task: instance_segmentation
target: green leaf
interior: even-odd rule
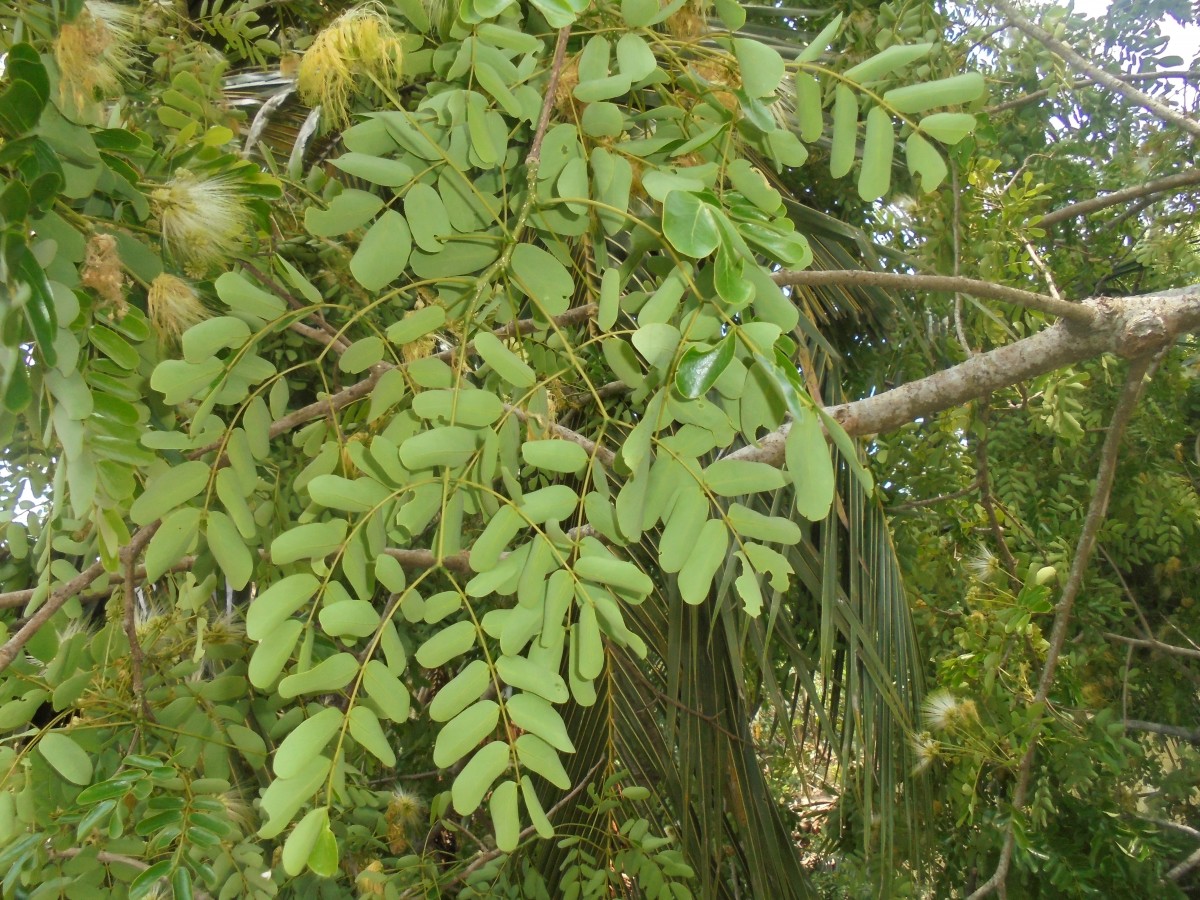
[[[246,615],[246,634],[252,641],[267,641],[277,628],[289,618],[315,595],[320,586],[320,581],[309,572],[287,576],[269,587],[252,601]]]
[[[507,770],[510,760],[509,745],[501,741],[492,741],[475,753],[454,779],[450,790],[455,811],[462,815],[469,815],[477,809],[495,780]]]
[[[881,79],[928,55],[935,48],[933,43],[920,43],[909,45],[895,44],[849,69],[844,73],[844,77],[850,81],[865,84]]]
[[[348,528],[348,523],[340,518],[329,521],[312,523],[297,526],[275,538],[271,545],[270,552],[272,561],[279,566],[302,559],[318,559],[323,558],[336,551],[342,546]]]
[[[370,601],[352,599],[333,603],[320,609],[318,617],[323,631],[330,636],[339,637],[349,636],[359,638],[369,636],[375,632],[380,622],[380,613]]]
[[[910,85],[893,89],[883,94],[883,102],[889,105],[897,112],[903,114],[921,113],[936,107],[954,105],[971,102],[983,96],[986,89],[984,77],[980,72],[971,72],[920,84]]]
[[[200,526],[203,511],[194,507],[186,507],[176,510],[164,517],[161,525],[148,544],[145,554],[146,579],[151,582],[159,579],[174,565],[181,560],[195,542]]]
[[[351,653],[338,653],[324,660],[313,668],[287,676],[280,683],[277,690],[278,696],[289,699],[304,694],[317,694],[338,691],[345,687],[359,670],[357,659]]]
[[[381,158],[363,153],[350,152],[330,161],[332,165],[352,176],[386,187],[400,187],[409,183],[414,178],[414,172],[410,166],[399,160]]]
[[[716,211],[707,203],[694,194],[686,191],[674,190],[667,195],[663,210],[663,231],[666,238],[678,252],[697,259],[707,257],[716,249],[720,242],[720,228]]]
[[[918,127],[922,132],[948,146],[952,146],[958,143],[969,134],[973,132],[976,126],[976,117],[968,113],[960,113],[944,112],[929,115],[920,120]]]
[[[882,107],[871,107],[867,117],[862,162],[858,184],[858,191],[863,200],[870,202],[883,197],[890,187],[892,161],[895,137],[891,117]]]
[[[474,339],[474,348],[484,360],[502,379],[515,387],[522,388],[532,387],[536,382],[536,375],[533,369],[519,357],[506,347],[502,341],[490,332],[479,332]]]
[[[244,345],[249,338],[251,333],[248,325],[241,319],[231,316],[220,316],[207,319],[193,326],[183,333],[181,342],[184,357],[189,363],[200,364],[212,357],[220,350],[227,348],[238,348]]]
[[[910,174],[920,176],[921,189],[927,193],[936,189],[944,181],[948,170],[941,153],[918,132],[914,130],[907,139],[905,146],[907,164]]]
[[[504,413],[504,405],[492,392],[473,388],[460,387],[452,389],[422,391],[413,398],[412,411],[423,419],[440,419],[473,428],[478,428],[492,424]]]
[[[777,490],[787,485],[787,479],[779,469],[765,463],[734,459],[721,459],[709,465],[704,471],[703,475],[705,483],[713,492],[721,496],[734,497],[752,493]]]
[[[330,770],[332,760],[323,756],[315,756],[308,760],[303,771],[294,778],[274,780],[263,793],[260,805],[268,820],[258,831],[259,837],[269,839],[279,835],[303,805],[307,803],[325,780]]]
[[[358,282],[370,292],[380,291],[400,276],[407,268],[412,247],[412,237],[407,220],[399,213],[393,210],[385,210],[370,228],[350,261],[350,271]]]
[[[796,57],[796,63],[806,63],[814,61],[824,54],[839,30],[843,17],[843,13],[838,13],[830,23],[826,25]]]
[[[349,731],[352,737],[365,749],[378,759],[385,767],[390,768],[395,766],[397,758],[374,712],[363,706],[354,706],[348,715]]]
[[[742,79],[742,87],[750,97],[758,98],[771,96],[775,93],[784,75],[784,60],[777,51],[754,39],[735,38],[732,42],[734,53],[738,62]]]
[[[428,253],[436,253],[444,249],[442,239],[452,234],[453,230],[446,208],[441,196],[433,186],[418,182],[412,186],[405,195],[405,209],[413,239],[419,248]]]
[[[766,515],[737,503],[732,503],[726,513],[731,527],[741,537],[770,541],[787,545],[793,545],[799,543],[803,536],[801,529],[791,519]]]
[[[562,439],[528,441],[521,445],[521,454],[526,463],[544,470],[568,474],[579,473],[588,464],[589,458],[587,451],[581,445]]]
[[[729,534],[725,524],[716,518],[705,522],[688,557],[677,578],[681,598],[689,604],[696,605],[708,598],[713,579],[717,571],[724,563],[729,541]]]
[[[93,767],[91,757],[73,738],[60,731],[46,731],[37,742],[37,750],[48,763],[65,779],[76,785],[89,785],[93,776]]]
[[[389,326],[386,333],[388,340],[397,345],[405,345],[418,339],[442,326],[446,320],[445,308],[438,305],[431,305],[405,314],[403,318]]]
[[[216,279],[214,286],[219,298],[233,311],[246,313],[264,321],[272,321],[283,315],[288,310],[285,301],[252,283],[239,272],[226,272]]]
[[[499,721],[500,709],[496,702],[490,699],[480,701],[469,707],[445,725],[436,737],[433,754],[433,764],[439,768],[449,768],[494,731]]]
[[[378,660],[372,660],[364,667],[363,686],[367,695],[390,720],[397,723],[408,722],[410,707],[410,698],[407,688],[391,671],[388,666]]]
[[[535,303],[540,312],[549,317],[560,315],[567,310],[567,302],[574,292],[574,281],[569,271],[549,252],[532,244],[520,243],[514,248],[510,262],[510,276],[515,286]]]
[[[518,792],[516,783],[510,780],[502,782],[493,792],[489,804],[490,813],[492,817],[497,849],[507,853],[515,850],[519,842],[520,832],[520,823],[517,805]]]
[[[555,832],[537,796],[532,780],[527,776],[523,776],[521,782],[522,794],[531,822],[539,836],[548,840],[554,836]],[[718,6],[722,0],[717,0]]]
[[[785,450],[787,469],[793,480],[796,511],[810,521],[822,521],[828,514],[834,497],[835,487],[835,477],[827,443],[818,416],[809,409],[801,409],[793,422],[786,437]]]
[[[343,724],[343,712],[335,707],[325,707],[295,727],[284,739],[275,752],[273,763],[273,769],[279,778],[292,778],[301,772],[309,759],[320,754]]]
[[[833,178],[840,178],[847,174],[853,166],[857,139],[858,102],[853,91],[842,83],[836,87],[832,116],[833,122],[830,156],[830,172]]]
[[[241,590],[246,586],[253,572],[254,564],[253,556],[230,518],[220,511],[211,510],[208,515],[206,531],[209,549],[234,590]]]
[[[526,767],[561,789],[566,790],[571,787],[570,777],[563,766],[557,751],[541,738],[533,734],[526,733],[518,737],[515,743],[519,761],[522,767]]]
[[[577,558],[574,568],[575,574],[579,577],[598,584],[606,584],[620,592],[638,597],[646,597],[654,588],[654,581],[644,572],[632,563],[606,556],[590,555]]]
[[[552,703],[565,703],[569,698],[567,684],[557,672],[549,670],[523,656],[501,655],[496,662],[496,672],[504,682],[515,689],[532,693],[542,697]]]
[[[207,486],[211,468],[209,464],[199,461],[187,461],[160,472],[149,481],[144,491],[131,505],[129,515],[134,524],[146,526],[195,497]]]
[[[359,190],[346,190],[333,199],[325,211],[310,206],[305,213],[305,224],[311,234],[317,237],[332,237],[340,235],[360,227],[375,216],[384,207],[384,201],[373,194]]]
[[[434,721],[443,722],[451,720],[470,705],[480,698],[492,680],[491,671],[485,661],[476,659],[470,662],[453,678],[439,689],[429,707],[430,718]]]
[[[477,444],[476,432],[457,426],[444,426],[414,435],[403,442],[399,448],[400,460],[405,467],[412,470],[442,466],[456,467],[465,464],[475,452]]]
[[[317,503],[326,508],[355,513],[363,513],[371,511],[391,497],[391,491],[371,478],[364,477],[349,479],[330,474],[316,476],[308,482],[307,489],[310,497]]]
[[[293,877],[300,875],[304,870],[321,833],[328,825],[328,808],[321,806],[309,811],[286,838],[281,855],[281,862],[286,873]]]
[[[287,662],[290,658],[300,635],[305,630],[305,623],[297,619],[288,619],[275,626],[270,633],[270,639],[262,641],[255,647],[248,666],[248,677],[252,685],[262,690],[268,689],[278,678]]]
[[[168,876],[174,864],[173,859],[166,859],[158,862],[141,871],[129,884],[128,891],[128,900],[141,900],[150,896],[151,891],[157,891],[157,883]]]
[[[330,878],[338,873],[341,860],[336,837],[327,822],[320,832],[308,858],[308,867],[317,875],[324,878]]]
[[[576,674],[581,680],[590,681],[599,676],[604,668],[606,657],[595,606],[589,602],[579,603],[578,619],[571,628],[571,660]]]
[[[117,365],[125,370],[132,371],[138,367],[139,356],[136,350],[123,338],[111,330],[100,325],[93,325],[88,331],[89,342]]]
[[[673,325],[662,323],[652,323],[641,327],[632,335],[631,343],[653,368],[664,370],[670,366],[681,338],[680,330]]]
[[[618,40],[616,48],[616,55],[620,72],[630,78],[632,82],[636,83],[649,76],[657,67],[657,61],[652,50],[644,38],[637,34],[627,33]]]
[[[475,645],[477,634],[475,624],[468,620],[462,620],[443,629],[427,640],[415,653],[415,658],[420,665],[430,669],[437,668],[466,652]]]
[[[561,716],[547,701],[535,695],[527,693],[514,694],[508,701],[506,707],[510,718],[517,727],[539,737],[552,747],[564,753],[574,753],[575,749],[570,739]]]
[[[693,345],[686,350],[681,358],[676,370],[676,388],[685,398],[694,399],[705,396],[734,358],[735,344],[731,333],[721,340],[716,347],[708,348],[698,345]]]

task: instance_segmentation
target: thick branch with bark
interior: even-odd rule
[[[825,408],[850,436],[887,432],[1001,389],[1108,352],[1131,358],[1163,348],[1182,334],[1200,329],[1200,284],[1183,289],[1138,297],[1093,299],[1084,303],[1096,316],[1090,327],[1062,321],[1033,336],[973,357],[956,366],[868,398]],[[784,425],[752,446],[733,452],[730,457],[782,465],[788,425]]]

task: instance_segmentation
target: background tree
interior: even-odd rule
[[[677,2],[374,4],[69,1],[0,12],[7,53],[0,102],[4,285],[2,372],[8,621],[0,651],[0,860],[7,892],[263,895],[788,896],[827,893],[1149,892],[1190,878],[1194,837],[1194,567],[1186,548],[1197,527],[1189,334],[1200,324],[1200,295],[1190,290],[1191,142],[1200,128],[1167,85],[1193,76],[1162,56],[1154,9],[1111,15],[1100,30],[1056,11],[1039,25],[1015,8],[860,7],[820,10]],[[817,786],[832,809],[813,857],[796,852]]]

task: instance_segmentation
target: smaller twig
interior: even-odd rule
[[[1173,645],[1151,638],[1133,638],[1113,633],[1103,633],[1106,639],[1123,643],[1135,647],[1142,648],[1193,659],[1200,659],[1200,650]]]
[[[1122,723],[1127,730],[1147,732],[1175,738],[1194,744],[1200,744],[1200,728],[1192,729],[1160,723],[1127,719]]]
[[[466,575],[474,574],[469,565],[469,557],[467,553],[461,553],[443,557],[439,560],[436,554],[431,550],[417,549],[387,548],[383,552],[387,555],[397,560],[403,567],[415,569],[427,569],[439,566],[451,571]]]
[[[982,298],[1011,303],[1084,324],[1093,324],[1095,316],[1092,310],[1080,304],[1066,301],[1045,295],[971,278],[935,275],[892,273],[852,270],[798,271],[784,270],[775,273],[772,278],[779,286],[815,286],[841,284],[953,293],[958,292]]]
[[[1200,77],[1200,72],[1193,70],[1161,70],[1156,72],[1123,74],[1123,79],[1130,82],[1137,81],[1154,81],[1172,79],[1194,80]],[[990,116],[1043,99],[1051,94],[1054,89],[1042,88],[1028,93],[1016,98],[985,108],[984,112]],[[1084,78],[1063,86],[1072,89],[1079,89],[1094,85],[1094,79]]]
[[[981,503],[988,518],[990,528],[1000,551],[1001,562],[1005,571],[1014,583],[1020,583],[1017,563],[1007,543],[1003,529],[998,520],[990,482],[987,432],[990,415],[990,394],[981,401],[980,420],[984,427],[981,435],[977,438],[975,447],[978,466],[978,481]]]
[[[123,617],[125,631],[129,644],[131,682],[134,695],[145,717],[149,719],[153,717],[145,696],[145,689],[143,676],[145,657],[137,635],[136,611],[134,596],[134,561],[131,555],[124,560]]]
[[[1025,239],[1023,243],[1027,252],[1034,264],[1042,274],[1046,282],[1049,291],[1052,297],[1058,301],[1062,301],[1062,296],[1058,289],[1052,272],[1042,259],[1039,253],[1030,241]]]
[[[1145,197],[1168,192],[1178,189],[1200,185],[1200,169],[1193,169],[1189,171],[1179,173],[1068,205],[1048,213],[1035,223],[1039,227],[1046,228],[1068,219],[1084,216],[1102,209]]]
[[[550,115],[556,100],[557,88],[565,60],[565,53],[572,27],[568,25],[558,30],[554,56],[546,88],[546,92],[536,129],[530,145],[530,150],[526,158],[526,166],[535,169],[540,163],[540,153],[543,140],[548,126]]]
[[[979,489],[980,481],[978,475],[968,486],[963,489],[929,498],[901,503],[886,507],[886,511],[890,513],[899,513],[935,505],[969,495]]]
[[[951,228],[953,257],[953,277],[961,277],[961,196],[957,164],[952,158],[951,164],[952,222]],[[964,307],[962,292],[955,291],[953,295],[954,305],[953,310],[956,335],[967,357],[975,356],[975,351],[967,339],[963,315]]]

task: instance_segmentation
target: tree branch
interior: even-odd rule
[[[1153,356],[1148,354],[1131,361],[1124,386],[1113,413],[1101,450],[1095,488],[1063,591],[1056,608],[1045,661],[1032,706],[1044,706],[1049,695],[1062,649],[1065,643],[1074,603],[1082,587],[1085,573],[1090,562],[1098,534],[1105,517],[1117,466],[1120,444],[1126,427],[1136,408]],[[1015,844],[1015,819],[1024,805],[1033,772],[1033,764],[1039,744],[1041,721],[1035,717],[1028,745],[1020,763],[1012,801],[1012,811],[1005,830],[1005,838],[996,870],[990,878],[969,896],[968,900],[977,900],[997,891],[1003,894]]]
[[[544,99],[539,118],[526,160],[526,166],[536,169],[540,162],[541,146],[548,126],[550,115],[555,102],[558,84],[565,60],[565,53],[572,27],[568,25],[558,30],[554,56]]]
[[[773,279],[779,286],[813,286],[837,284],[906,289],[910,290],[969,294],[977,297],[1011,303],[1084,324],[1091,323],[1092,314],[1084,305],[1056,299],[1046,295],[960,276],[949,276],[875,272],[856,270],[797,271],[785,270],[774,274]]]
[[[1070,65],[1094,81],[1107,87],[1164,121],[1177,126],[1195,137],[1200,137],[1200,123],[1180,113],[1149,95],[1095,65],[1050,33],[1024,16],[1009,0],[993,0],[994,6],[1019,30],[1059,56]]]
[[[103,574],[105,569],[101,561],[97,561],[51,594],[42,606],[30,616],[23,626],[0,647],[0,672],[4,671],[14,660],[25,644],[71,599]],[[123,563],[130,564],[139,555],[161,524],[161,520],[138,530],[132,537],[129,545],[122,550],[120,556]]]
[[[1098,210],[1117,205],[1151,195],[1164,193],[1191,186],[1200,185],[1200,169],[1193,169],[1099,196],[1062,207],[1047,214],[1035,223],[1039,227],[1050,227],[1068,219],[1087,215]]]
[[[978,475],[968,486],[962,489],[930,498],[905,502],[885,507],[886,511],[893,514],[909,511],[938,504],[963,497],[973,493],[980,488],[980,480]]]
[[[1194,744],[1200,745],[1200,728],[1192,729],[1171,725],[1140,720],[1126,719],[1122,723],[1127,730],[1149,732],[1179,739]]]
[[[1123,74],[1122,79],[1127,82],[1140,81],[1155,81],[1173,79],[1195,80],[1200,79],[1200,71],[1185,69],[1177,70],[1161,70],[1156,72]],[[1045,98],[1054,91],[1049,88],[1042,88],[1007,101],[985,108],[984,112],[990,116]],[[1075,81],[1066,87],[1078,89],[1094,85],[1095,79],[1085,78]]]
[[[1032,336],[973,357],[956,366],[874,396],[824,409],[849,435],[865,435],[890,431],[913,421],[957,406],[991,392],[1110,351],[1129,358],[1164,348],[1180,334],[1200,329],[1200,284],[1173,291],[1125,298],[1101,298],[1083,302],[1096,316],[1090,328],[1063,320]],[[789,423],[759,439],[758,445],[741,448],[728,457],[782,465]]]
[[[1141,639],[1128,637],[1113,633],[1105,633],[1104,638],[1132,646],[1185,657],[1193,659],[1200,659],[1200,650],[1173,645],[1154,639]]]

